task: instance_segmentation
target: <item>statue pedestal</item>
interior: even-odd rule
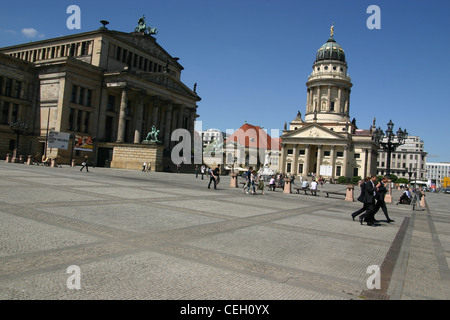
[[[354,186],[352,185],[348,185],[347,187],[345,200],[348,201],[349,201],[353,202],[354,200]]]
[[[229,176],[231,176],[230,187],[231,188],[238,188],[238,175],[235,173],[233,173]]]
[[[420,205],[421,209],[425,209],[426,205],[425,196],[425,194],[422,194],[420,201]]]
[[[292,192],[292,188],[291,179],[285,179],[285,183],[283,193],[291,194]]]

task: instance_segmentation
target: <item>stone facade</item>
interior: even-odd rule
[[[122,168],[125,162],[113,161],[111,155],[106,162],[105,157],[99,157],[99,147],[104,154],[106,148],[113,152],[125,150],[115,146],[122,144],[128,149],[130,158],[135,150],[131,145],[139,145],[138,149],[147,148],[152,152],[156,149],[147,145],[140,146],[154,125],[160,132],[159,139],[163,145],[162,152],[168,155],[176,143],[169,140],[174,129],[187,129],[193,138],[194,124],[197,117],[197,102],[201,100],[196,93],[180,81],[183,67],[158,44],[153,36],[142,33],[125,33],[101,28],[100,30],[9,47],[0,49],[0,79],[22,79],[22,89],[31,91],[22,95],[23,99],[18,101],[3,96],[0,91],[0,102],[10,101],[19,105],[16,113],[33,125],[34,130],[28,139],[33,142],[23,143],[24,153],[41,155],[46,154],[51,158],[57,158],[59,163],[70,163],[71,158],[80,164],[86,155],[98,166],[113,166],[119,163]],[[46,139],[48,130],[90,137],[94,140],[94,152],[87,152],[46,148]],[[0,128],[0,132],[7,135],[2,143],[14,139],[8,124],[12,118],[9,110],[8,118]],[[8,152],[8,146],[0,145],[0,156]],[[12,72],[16,76],[8,75]]]

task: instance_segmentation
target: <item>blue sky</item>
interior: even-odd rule
[[[269,129],[282,129],[285,123],[293,120],[300,110],[304,116],[306,101],[306,81],[311,72],[317,49],[329,38],[331,24],[335,23],[335,39],[345,50],[353,85],[350,110],[351,118],[355,118],[360,129],[369,129],[375,116],[378,126],[385,130],[390,119],[395,123],[395,131],[400,127],[424,140],[429,162],[450,162],[449,134],[450,108],[449,56],[450,48],[450,2],[441,0],[398,0],[394,1],[376,0],[331,0],[313,1],[287,0],[211,0],[55,1],[34,1],[10,2],[0,13],[0,47],[99,29],[102,18],[109,21],[108,29],[126,32],[133,31],[139,18],[145,13],[149,25],[158,29],[157,40],[172,56],[179,57],[184,69],[181,80],[191,89],[197,83],[197,92],[202,99],[197,105],[204,129],[217,128],[221,130],[238,129],[245,121]],[[69,16],[66,12],[68,5],[78,5],[81,10],[81,30],[69,30],[65,24]],[[371,14],[365,13],[371,4],[381,8],[381,29],[368,29],[366,23]]]

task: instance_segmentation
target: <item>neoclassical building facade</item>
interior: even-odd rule
[[[162,170],[164,157],[170,159],[170,151],[176,143],[171,141],[171,133],[176,129],[186,129],[194,136],[194,124],[197,117],[197,102],[201,100],[194,89],[188,88],[181,80],[182,65],[158,44],[154,36],[146,31],[126,33],[107,29],[105,25],[98,30],[4,48],[0,48],[0,108],[3,116],[0,132],[11,139],[15,138],[8,126],[11,120],[19,117],[29,122],[33,129],[19,146],[20,153],[41,155],[46,154],[62,163],[68,163],[73,157],[79,162],[87,155],[97,166],[109,166],[121,168],[139,168],[146,157],[153,157]],[[94,142],[94,152],[73,152],[71,148],[67,150],[47,148],[46,139],[48,130],[92,138]],[[154,125],[159,131],[159,144],[142,144]],[[22,84],[21,99],[12,98],[13,89],[5,90],[8,82],[13,87],[18,80]],[[2,158],[9,150],[3,147],[0,151]]]
[[[336,179],[341,176],[349,178],[356,176],[364,177],[376,173],[378,148],[372,134],[375,124],[367,130],[357,129],[356,120],[350,120],[350,99],[352,84],[351,79],[347,72],[348,68],[344,50],[334,39],[333,32],[325,44],[321,46],[317,52],[313,70],[306,83],[307,91],[306,113],[303,120],[300,110],[296,118],[288,124],[286,122],[282,137],[282,147],[280,165],[280,171],[305,177],[313,176]]]

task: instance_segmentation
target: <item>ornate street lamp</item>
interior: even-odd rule
[[[387,152],[387,156],[386,175],[390,177],[391,156],[392,152],[394,152],[399,146],[404,144],[406,139],[408,135],[408,132],[399,128],[396,134],[393,133],[394,124],[391,119],[390,122],[387,124],[388,128],[385,133],[379,128],[375,130],[375,142],[380,145],[381,148],[386,152]]]
[[[12,130],[16,133],[17,137],[16,142],[16,147],[13,153],[13,161],[16,162],[18,157],[19,147],[19,141],[20,135],[23,135],[27,131],[29,127],[28,123],[22,122],[21,122],[19,118],[17,122],[11,122],[10,124],[11,130]]]

